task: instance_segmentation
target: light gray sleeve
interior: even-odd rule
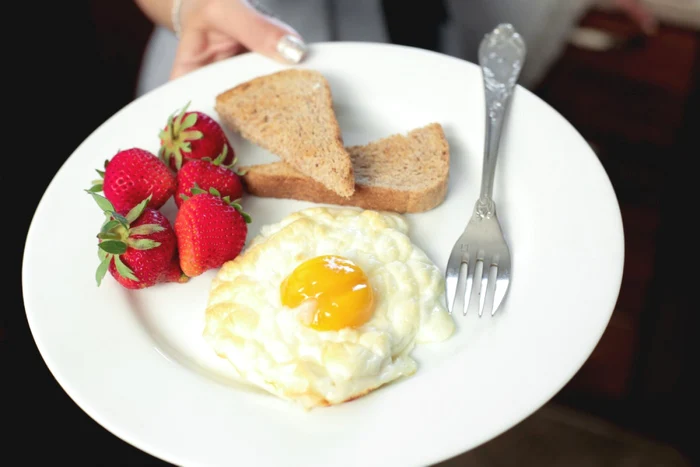
[[[511,23],[523,37],[528,48],[527,60],[521,75],[520,84],[526,87],[532,87],[540,80],[567,45],[570,36],[581,17],[591,5],[591,0],[446,0],[450,21],[444,30],[443,52],[476,63],[478,46],[483,36],[499,24],[505,22]]]

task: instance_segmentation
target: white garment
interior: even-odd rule
[[[528,55],[519,84],[530,88],[538,82],[567,44],[570,34],[581,16],[590,5],[591,0],[446,0],[450,20],[444,29],[442,53],[455,56],[475,63],[479,43],[483,35],[500,23],[510,21],[521,34],[528,47]],[[307,43],[331,41],[346,41],[389,42],[381,6],[381,0],[268,0],[258,2],[296,29]],[[159,26],[151,36],[145,52],[137,88],[137,97],[167,82],[177,46],[177,40],[172,32]]]

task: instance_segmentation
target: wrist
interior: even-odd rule
[[[206,0],[171,0],[171,19],[172,29],[175,34],[179,38],[183,30],[188,28],[188,26],[194,18],[200,16],[201,11],[210,3]]]

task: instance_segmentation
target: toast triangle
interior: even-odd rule
[[[286,164],[343,198],[349,198],[354,192],[355,187],[353,169],[349,154],[344,146],[340,129],[334,112],[330,86],[322,74],[314,70],[292,68],[255,78],[217,95],[215,109],[226,126],[248,140],[280,157]]]
[[[404,135],[395,134],[362,146],[353,146],[346,148],[350,154],[356,179],[354,194],[348,198],[342,197],[283,162],[279,162],[242,167],[243,179],[247,191],[254,196],[310,201],[318,203],[354,206],[366,209],[404,213],[424,212],[441,204],[446,195],[448,185],[450,156],[449,147],[442,126],[436,122],[413,130]]]

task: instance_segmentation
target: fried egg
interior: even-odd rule
[[[220,357],[228,359],[239,379],[284,399],[296,402],[307,408],[337,404],[354,399],[395,380],[416,373],[417,364],[410,354],[417,344],[439,342],[448,339],[454,332],[454,321],[445,309],[444,275],[421,249],[411,242],[406,221],[398,214],[341,207],[314,207],[291,214],[276,224],[264,226],[243,254],[223,265],[213,280],[205,313],[204,337]]]

